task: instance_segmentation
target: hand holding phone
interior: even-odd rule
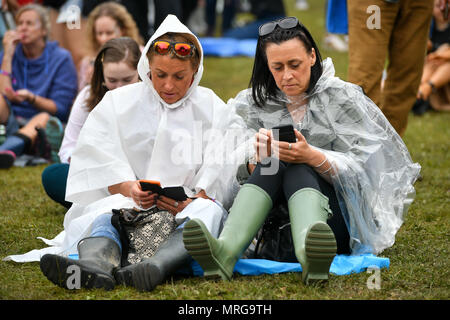
[[[181,186],[170,187],[162,188],[160,182],[151,180],[139,180],[139,182],[143,191],[150,191],[169,198],[173,199],[177,201],[183,201],[187,199],[187,195],[186,195],[183,187]]]

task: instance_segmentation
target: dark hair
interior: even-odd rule
[[[141,52],[138,43],[134,40],[128,37],[121,37],[107,41],[101,48],[95,59],[93,72],[90,84],[90,93],[86,103],[87,110],[92,111],[96,105],[100,102],[103,97],[108,90],[104,85],[103,63],[116,63],[124,61],[133,69],[137,69],[137,65],[141,55]]]
[[[259,36],[258,39],[252,74],[249,86],[251,86],[253,99],[258,107],[262,107],[268,99],[277,97],[279,90],[271,72],[269,69],[266,54],[266,48],[268,43],[274,43],[278,44],[292,39],[297,38],[302,42],[307,52],[311,54],[313,47],[316,55],[316,62],[311,68],[311,74],[309,86],[306,92],[310,93],[322,74],[322,59],[318,48],[309,31],[300,23],[296,27],[288,29],[284,29],[278,26],[274,30],[274,31],[264,36]]]

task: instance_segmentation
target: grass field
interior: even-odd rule
[[[105,299],[293,299],[449,299],[450,288],[449,259],[449,229],[450,163],[449,157],[450,115],[430,112],[421,117],[410,116],[408,129],[404,138],[413,159],[421,164],[423,180],[416,183],[417,196],[409,211],[392,247],[384,251],[381,256],[390,258],[390,269],[381,269],[381,290],[369,290],[366,284],[370,274],[365,272],[346,276],[331,275],[329,283],[325,287],[303,286],[299,273],[258,276],[237,276],[231,282],[213,282],[198,278],[171,279],[151,292],[141,293],[132,288],[118,287],[114,291],[92,290],[64,290],[54,285],[43,276],[37,263],[20,264],[0,261],[0,299],[78,299],[82,300]],[[14,168],[0,171],[0,258],[13,254],[24,253],[32,249],[44,247],[45,243],[35,238],[39,236],[51,239],[61,231],[65,209],[48,198],[41,185],[41,173],[45,166]],[[240,90],[248,86],[253,59],[239,57],[231,59],[205,58],[205,71],[202,85],[212,88],[225,101],[234,96]],[[289,14],[298,16],[311,30],[317,42],[321,45],[324,32],[324,1],[309,1],[311,8],[308,12],[296,12],[292,1],[286,1]],[[339,77],[346,80],[347,55],[322,50],[322,57],[332,56]]]

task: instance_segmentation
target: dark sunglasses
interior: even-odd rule
[[[259,36],[264,36],[269,34],[275,30],[276,26],[278,26],[283,29],[290,29],[296,27],[300,24],[299,20],[295,17],[287,17],[271,22],[269,22],[264,24],[259,27]]]
[[[196,47],[191,44],[182,42],[171,42],[163,40],[153,41],[152,45],[157,53],[161,55],[165,55],[172,51],[177,57],[182,58],[188,58],[192,56]]]

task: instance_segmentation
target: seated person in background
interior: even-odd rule
[[[250,0],[251,8],[251,13],[255,16],[255,21],[249,23],[241,27],[233,28],[229,29],[223,33],[223,37],[227,38],[244,39],[258,39],[258,27],[263,24],[267,22],[281,18],[286,16],[284,4],[282,0]]]
[[[69,168],[70,159],[77,142],[80,131],[86,120],[89,114],[101,100],[107,91],[129,84],[137,82],[140,79],[137,71],[137,65],[141,54],[139,46],[134,40],[128,37],[122,37],[109,40],[101,48],[94,62],[94,69],[91,84],[84,87],[80,92],[74,102],[64,134],[64,136],[59,153],[61,163],[52,164],[43,171],[42,176],[42,180],[43,186],[50,198],[68,208],[72,205],[65,200],[65,196],[66,184]]]
[[[450,61],[449,57],[450,43],[450,25],[449,21],[444,19],[443,13],[440,9],[439,4],[439,0],[435,0],[433,11],[433,20],[430,38],[428,44],[428,54],[426,58],[420,85],[417,94],[417,99],[412,110],[414,114],[421,115],[431,108],[437,111],[450,111]]]
[[[401,225],[403,215],[414,197],[414,184],[421,167],[412,162],[408,151],[402,140],[374,103],[364,95],[360,87],[335,77],[331,59],[322,60],[317,46],[309,31],[294,16],[283,19],[267,23],[260,27],[250,88],[240,93],[227,104],[245,119],[248,128],[255,132],[254,155],[248,165],[248,171],[251,175],[236,196],[223,229],[218,238],[210,234],[201,221],[193,218],[186,223],[183,233],[183,239],[187,250],[203,269],[205,276],[231,280],[235,264],[265,221],[273,206],[281,202],[287,206],[293,243],[291,262],[301,262],[304,283],[328,280],[329,269],[336,253],[343,254],[378,253],[393,244],[397,230]],[[287,137],[280,141],[283,136],[275,126],[288,126]]]
[[[141,47],[142,41],[139,31],[133,18],[123,5],[115,2],[106,2],[97,6],[88,16],[86,26],[86,32],[87,56],[82,59],[79,72],[78,89],[80,90],[89,83],[93,70],[93,63],[98,51],[102,46],[107,41],[113,38],[122,37],[129,37],[136,41]]]
[[[3,41],[4,51],[0,53],[1,68],[0,75],[0,123],[6,124],[7,139],[0,147],[0,167],[8,167],[13,164],[15,157],[29,150],[35,143],[38,133],[36,128],[47,129],[47,135],[54,155],[56,155],[62,138],[62,127],[61,122],[66,122],[70,112],[70,108],[77,93],[77,76],[71,55],[67,50],[60,48],[56,42],[48,41],[49,25],[47,11],[40,5],[31,4],[20,8],[16,16],[17,29],[6,32]]]

